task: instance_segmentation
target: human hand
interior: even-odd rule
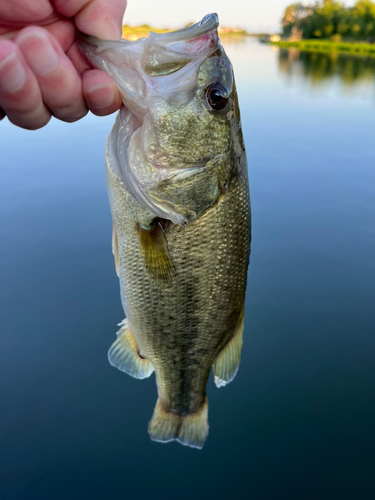
[[[16,125],[31,130],[46,126],[52,115],[61,120],[68,122],[73,122],[85,116],[89,108],[94,114],[102,116],[115,112],[121,105],[121,98],[116,85],[112,78],[104,72],[91,68],[81,55],[75,40],[76,27],[82,32],[103,39],[120,39],[123,14],[126,7],[126,0],[11,0],[0,0],[0,120],[5,116]]]

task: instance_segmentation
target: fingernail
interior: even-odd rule
[[[6,57],[0,64],[0,89],[5,92],[9,93],[13,93],[21,89],[24,84],[26,79],[26,75],[25,70],[22,64],[17,55],[17,51],[15,51]]]
[[[100,109],[108,107],[113,104],[114,100],[114,93],[112,85],[104,84],[98,84],[91,87],[86,91],[87,97],[90,102],[94,108]]]
[[[36,75],[43,76],[47,75],[57,68],[59,62],[59,58],[50,41],[47,35],[39,32],[37,33],[34,32],[30,33],[26,33],[19,38],[17,42],[21,47],[28,64]]]

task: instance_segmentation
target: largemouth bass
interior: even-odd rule
[[[206,384],[212,365],[216,387],[223,387],[235,377],[240,361],[244,320],[244,305],[250,249],[250,207],[247,165],[236,90],[231,63],[220,43],[217,32],[218,18],[212,13],[193,26],[165,34],[150,33],[147,39],[115,42],[80,36],[80,49],[94,66],[105,71],[114,78],[123,97],[124,106],[120,110],[106,144],[106,165],[109,196],[113,222],[113,251],[120,282],[122,302],[126,317],[109,352],[110,364],[137,378],[147,378],[155,371],[158,394],[155,410],[149,425],[149,434],[153,440],[164,442],[176,440],[185,445],[201,448],[208,434]]]

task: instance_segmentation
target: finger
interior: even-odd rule
[[[43,1],[18,0],[8,1],[4,1],[0,2],[0,17],[2,26],[15,27],[15,28],[33,24],[38,24],[55,21],[58,17],[55,12],[52,4],[53,2],[42,0]]]
[[[113,79],[107,74],[99,70],[93,70],[82,56],[78,48],[75,42],[67,54],[72,61],[76,69],[81,73],[83,93],[87,105],[91,112],[99,116],[104,116],[112,113],[116,111],[121,107],[122,99],[117,86]]]
[[[57,41],[73,64],[77,72],[81,75],[85,71],[93,68],[82,55],[75,40],[76,36],[76,27],[73,21],[67,20],[62,20],[52,26],[44,26]]]
[[[114,81],[109,75],[99,70],[91,70],[86,72],[82,75],[83,81],[83,93],[90,111],[99,116],[102,116],[110,114],[118,110],[122,103],[121,97]]]
[[[64,52],[67,53],[73,43],[74,43],[76,35],[76,28],[74,20],[68,19],[61,19],[49,25],[44,25],[43,28],[47,30],[58,42]]]
[[[51,111],[54,116],[64,121],[71,122],[75,121],[83,117],[88,111],[83,97],[81,79],[70,60],[65,54],[56,40],[45,29],[36,27],[31,27],[23,29],[15,40],[23,55],[27,63],[33,71],[40,87],[44,103]]]
[[[54,8],[62,15],[68,18],[75,17],[76,24],[78,29],[88,34],[96,36],[102,39],[112,39],[116,40],[121,38],[122,25],[122,21],[126,7],[126,0],[54,0]]]
[[[80,51],[78,47],[78,44],[75,42],[70,48],[66,55],[67,55],[76,69],[79,74],[81,75],[86,71],[90,69],[92,69],[92,67],[84,57]]]
[[[51,115],[43,103],[42,97],[38,83],[33,73],[27,64],[16,44],[7,40],[0,40],[0,106],[6,114],[11,122],[20,127],[33,130],[42,127],[47,124],[50,119]]]
[[[0,108],[0,120],[2,120],[6,115],[6,114],[3,109]]]

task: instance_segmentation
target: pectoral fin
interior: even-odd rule
[[[213,366],[215,384],[219,388],[224,386],[234,379],[238,370],[240,361],[243,341],[244,317],[244,310],[240,316],[239,321],[232,338],[224,348],[218,355]]]
[[[144,229],[139,226],[139,234],[141,246],[141,252],[145,263],[146,269],[150,272],[152,276],[158,279],[168,279],[173,273],[173,264],[169,253],[167,240],[161,223],[157,220],[155,220],[150,229]]]
[[[114,223],[113,222],[112,241],[112,252],[114,256],[115,266],[117,276],[119,276],[119,261],[118,242],[117,235]]]
[[[109,351],[108,356],[110,363],[117,368],[136,378],[141,379],[148,378],[153,373],[154,368],[151,362],[140,355],[137,343],[129,328],[127,318],[120,324],[121,328],[117,333],[118,337],[117,340],[113,343]]]

